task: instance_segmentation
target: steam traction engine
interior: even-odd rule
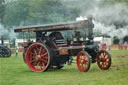
[[[6,46],[4,44],[3,35],[1,38],[0,51],[0,58],[7,58],[11,56],[11,50]]]
[[[24,43],[23,45],[24,49],[23,57],[24,61],[32,71],[38,72],[42,72],[46,71],[51,67],[58,68],[56,69],[61,69],[64,65],[70,58],[70,56],[77,56],[77,60],[76,58],[78,69],[83,72],[87,72],[88,71],[90,67],[90,63],[95,63],[96,61],[100,69],[105,70],[110,68],[111,64],[111,58],[110,54],[106,51],[104,50],[100,50],[98,44],[97,45],[94,41],[93,43],[93,29],[94,25],[91,18],[88,18],[88,20],[78,21],[65,23],[55,24],[40,25],[32,26],[28,26],[16,28],[14,31],[17,32],[35,32],[36,36],[36,42],[29,40],[29,41]],[[67,33],[66,36],[72,35],[72,37],[67,37],[66,39],[63,35],[63,33]]]

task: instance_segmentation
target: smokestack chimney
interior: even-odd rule
[[[2,35],[1,38],[1,44],[4,45],[4,39]]]

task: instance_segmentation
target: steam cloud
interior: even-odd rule
[[[67,6],[68,8],[71,4],[75,4],[71,6],[73,6],[80,9],[81,11],[80,16],[85,16],[92,15],[94,18],[94,23],[95,25],[94,32],[101,32],[99,33],[110,35],[111,37],[116,36],[120,37],[118,38],[122,38],[127,35],[128,35],[128,7],[126,4],[122,3],[108,4],[104,4],[104,0],[90,0],[92,1],[88,0],[69,0],[71,1],[68,1],[72,3],[67,3],[66,4],[67,0],[63,0],[66,2],[62,4],[68,5]]]
[[[14,26],[10,32],[9,37],[12,41],[12,39],[16,39],[17,38],[17,34],[15,33],[14,32]]]
[[[120,37],[118,38],[122,38],[127,35],[128,35],[128,23],[127,25],[128,21],[128,17],[127,19],[128,15],[128,10],[127,12],[128,6],[125,5],[127,4],[120,3],[116,3],[118,4],[110,5],[112,6],[108,5],[103,8],[101,8],[97,7],[92,10],[88,11],[89,14],[94,13],[92,14],[95,18],[97,20],[93,23],[95,23],[95,26],[94,31],[99,30],[99,32],[101,32],[103,34],[107,34],[113,37],[116,36]]]
[[[4,27],[0,22],[0,37],[8,32],[8,30],[4,29]]]
[[[113,36],[117,36],[121,38],[122,38],[127,35],[128,35],[128,17],[127,19],[128,15],[128,7],[127,5],[123,3],[109,4],[104,4],[104,0],[90,0],[92,1],[88,0],[61,0],[64,5],[68,7],[66,8],[70,7],[79,8],[81,10],[80,15],[81,16],[85,16],[92,15],[94,18],[94,23],[95,25],[94,32],[99,32],[103,34],[107,34],[113,37]],[[3,25],[0,24],[0,36],[6,33],[9,33],[9,36],[12,40],[12,38],[16,38],[16,34],[13,32],[13,28],[12,30],[8,32],[9,31],[5,29]],[[115,24],[120,25],[124,25],[122,26],[117,28]]]
[[[0,22],[0,39],[1,37],[1,36],[5,36],[7,33],[10,40],[11,40],[15,38],[16,40],[16,35],[18,34],[14,33],[14,28],[16,27],[13,27],[9,32]]]

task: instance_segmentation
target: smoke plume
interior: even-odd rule
[[[8,29],[7,31],[1,23],[0,24],[0,38],[3,34],[4,36],[7,32],[8,34]]]
[[[100,33],[107,34],[113,37],[113,36],[117,36],[121,38],[122,38],[127,35],[128,35],[128,23],[127,25],[128,21],[128,17],[127,19],[128,15],[128,10],[127,12],[128,6],[126,6],[126,5],[122,3],[117,3],[119,4],[115,4],[110,6],[106,6],[103,8],[97,8],[92,11],[91,9],[88,13],[91,12],[89,13],[93,13],[93,15],[95,18],[95,26],[94,30],[100,29],[99,30],[102,32]]]
[[[8,28],[5,28],[0,22],[0,39],[2,35],[4,38],[7,38],[8,36],[9,40],[16,39],[17,34],[15,33],[14,32],[14,28],[16,27],[14,27],[9,30],[6,29]]]
[[[91,15],[94,17],[94,22],[95,26],[94,28],[94,32],[100,32],[102,34],[106,34],[112,36],[110,37],[117,36],[121,38],[122,38],[127,35],[128,35],[128,17],[127,19],[128,15],[128,6],[124,3],[115,3],[111,4],[111,2],[107,3],[104,2],[104,0],[63,0],[64,2],[62,3],[68,6],[66,7],[70,7],[71,4],[73,8],[74,7],[81,9],[80,10],[80,16],[84,16],[83,17]]]

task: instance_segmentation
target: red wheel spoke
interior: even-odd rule
[[[40,66],[40,62],[38,60],[37,65],[38,66]]]
[[[33,59],[35,59],[35,56],[30,56],[31,61]]]
[[[43,48],[41,53],[44,54],[45,52],[45,48],[44,50]]]
[[[102,66],[104,62],[102,62],[101,64]]]
[[[80,63],[82,64],[86,63],[84,62],[84,61]]]
[[[31,57],[34,59],[35,59],[35,56]]]
[[[99,58],[98,61],[101,62],[102,62],[102,58]]]
[[[106,60],[110,58],[108,57],[107,57]]]
[[[38,65],[37,64],[37,61],[33,63],[34,66]]]
[[[47,63],[47,60],[41,59],[39,60],[42,61],[45,63]]]
[[[83,68],[83,64],[81,64],[82,69]]]
[[[42,62],[42,65],[45,66],[44,62]]]
[[[82,71],[88,71],[90,67],[89,58],[87,54],[85,53],[87,52],[82,51],[84,52],[80,52],[77,57],[77,65],[79,70]]]
[[[110,57],[109,53],[107,51],[101,50],[99,54],[98,55],[97,60],[98,58],[97,62],[98,66],[102,69],[104,69],[104,70],[109,68],[111,64]],[[102,57],[100,60],[101,55]]]
[[[102,52],[101,54],[101,58],[105,57],[104,56]]]
[[[42,69],[42,64],[41,63],[39,64],[41,69]]]
[[[43,57],[48,54],[46,53],[40,56]]]
[[[84,61],[84,59],[80,59],[80,61]]]
[[[107,53],[105,53],[104,58],[106,57]]]
[[[31,60],[30,63],[36,62],[36,60]]]
[[[40,47],[38,55],[40,55],[42,50],[42,47]]]
[[[37,52],[39,50],[38,47],[38,45],[36,45]]]
[[[48,51],[48,48],[46,48],[45,44],[39,43],[34,43],[31,45],[30,46],[27,51],[26,54],[26,60],[27,64],[32,71],[41,72],[42,71],[46,71],[48,68],[50,64],[48,63],[50,62],[49,58],[50,56],[48,55],[50,55]]]
[[[100,59],[103,57],[100,55],[99,58]]]
[[[104,64],[102,64],[102,70],[104,68]]]
[[[37,53],[35,49],[34,50],[36,56],[37,54]]]
[[[42,57],[42,59],[46,59],[47,61],[48,57],[47,55],[46,57]]]
[[[79,63],[82,63],[82,60],[79,60]]]
[[[107,64],[105,63],[104,63],[105,65]]]
[[[83,58],[80,58],[80,60],[83,60]]]
[[[32,52],[31,51],[30,56],[34,55],[34,56],[36,55]]]
[[[106,63],[109,63],[109,61],[106,61]]]
[[[88,60],[85,60],[85,62],[88,62]]]

